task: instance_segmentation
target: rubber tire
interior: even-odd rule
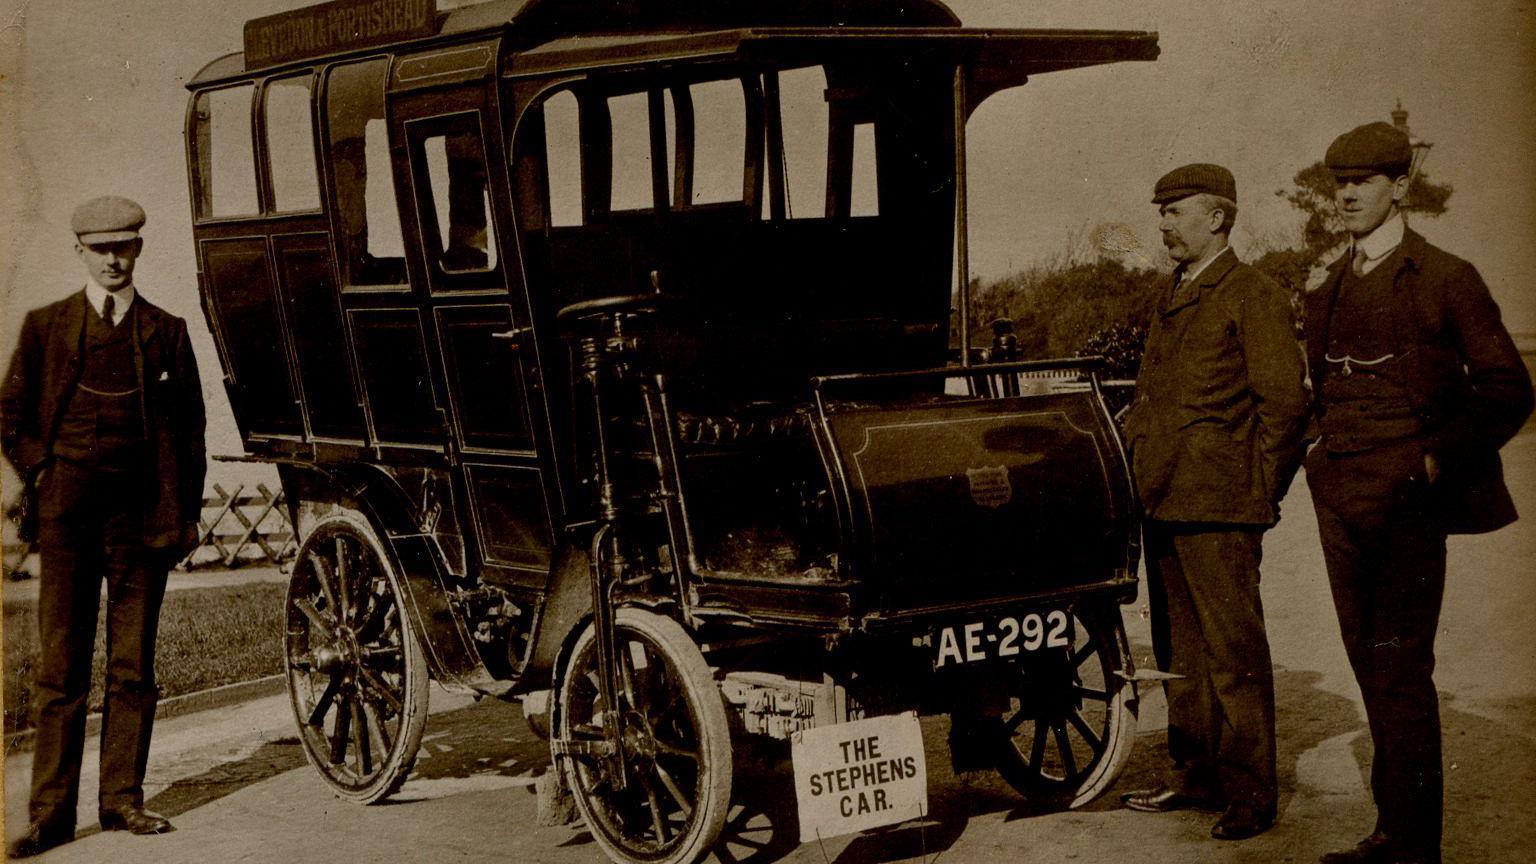
[[[639,632],[661,651],[677,676],[699,735],[703,778],[695,810],[703,816],[692,821],[687,836],[669,854],[659,857],[632,858],[598,827],[601,823],[594,817],[593,804],[583,793],[578,779],[576,760],[568,757],[553,757],[561,773],[561,780],[572,793],[578,809],[595,841],[610,859],[621,864],[692,864],[706,856],[722,832],[730,806],[733,765],[732,745],[723,699],[710,668],[690,635],[674,620],[642,609],[626,608],[616,611],[616,630],[622,645],[624,630]],[[595,631],[590,622],[571,646],[557,681],[550,725],[563,738],[569,737],[567,710],[571,670],[586,651],[595,651]]]
[[[361,540],[362,549],[370,551],[387,582],[393,601],[398,609],[405,676],[399,729],[384,765],[371,782],[361,787],[348,787],[336,783],[328,772],[329,754],[315,752],[315,744],[306,733],[305,713],[301,709],[294,674],[287,674],[287,687],[302,749],[307,759],[338,798],[362,805],[379,803],[400,789],[414,766],[419,750],[428,712],[430,674],[423,651],[414,633],[401,598],[399,575],[377,534],[363,515],[351,509],[338,509],[318,521],[298,551],[285,599],[285,610],[291,610],[301,578],[300,568],[313,547],[343,532]],[[289,645],[285,639],[285,668],[290,668]]]

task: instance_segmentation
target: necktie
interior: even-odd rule
[[[1352,263],[1352,270],[1354,275],[1358,277],[1365,275],[1365,266],[1369,259],[1369,256],[1363,248],[1357,248],[1354,255]]]
[[[110,293],[105,297],[102,309],[102,317],[109,326],[115,326],[114,318],[115,306],[115,297]]]

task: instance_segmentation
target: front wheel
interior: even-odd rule
[[[1120,673],[1130,670],[1128,645],[1118,606],[1108,599],[1081,603],[1071,607],[1073,638],[1067,647],[1031,656],[1008,672],[1008,707],[1003,716],[1005,733],[999,747],[997,769],[1002,777],[1033,804],[1045,807],[1075,808],[1096,798],[1114,783],[1130,756],[1135,734],[1137,701],[1134,682]]]
[[[731,795],[732,749],[722,697],[699,648],[681,626],[669,618],[638,609],[620,609],[615,616],[615,649],[619,679],[617,706],[604,705],[600,690],[595,630],[590,624],[576,641],[558,683],[552,719],[552,754],[596,842],[616,863],[689,864],[702,858],[717,838],[725,822]]]

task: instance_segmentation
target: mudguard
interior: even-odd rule
[[[420,531],[412,502],[396,480],[383,470],[368,465],[324,466],[294,460],[278,462],[279,473],[297,525],[304,527],[304,508],[344,507],[360,512],[379,535],[390,554],[407,617],[427,659],[433,678],[446,688],[455,692],[503,693],[509,682],[498,680],[484,667],[462,614],[450,603],[452,577],[434,536]]]

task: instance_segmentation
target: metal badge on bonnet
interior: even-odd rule
[[[1000,465],[966,469],[972,499],[979,506],[997,509],[1007,504],[1012,500],[1013,492],[1007,468]]]

